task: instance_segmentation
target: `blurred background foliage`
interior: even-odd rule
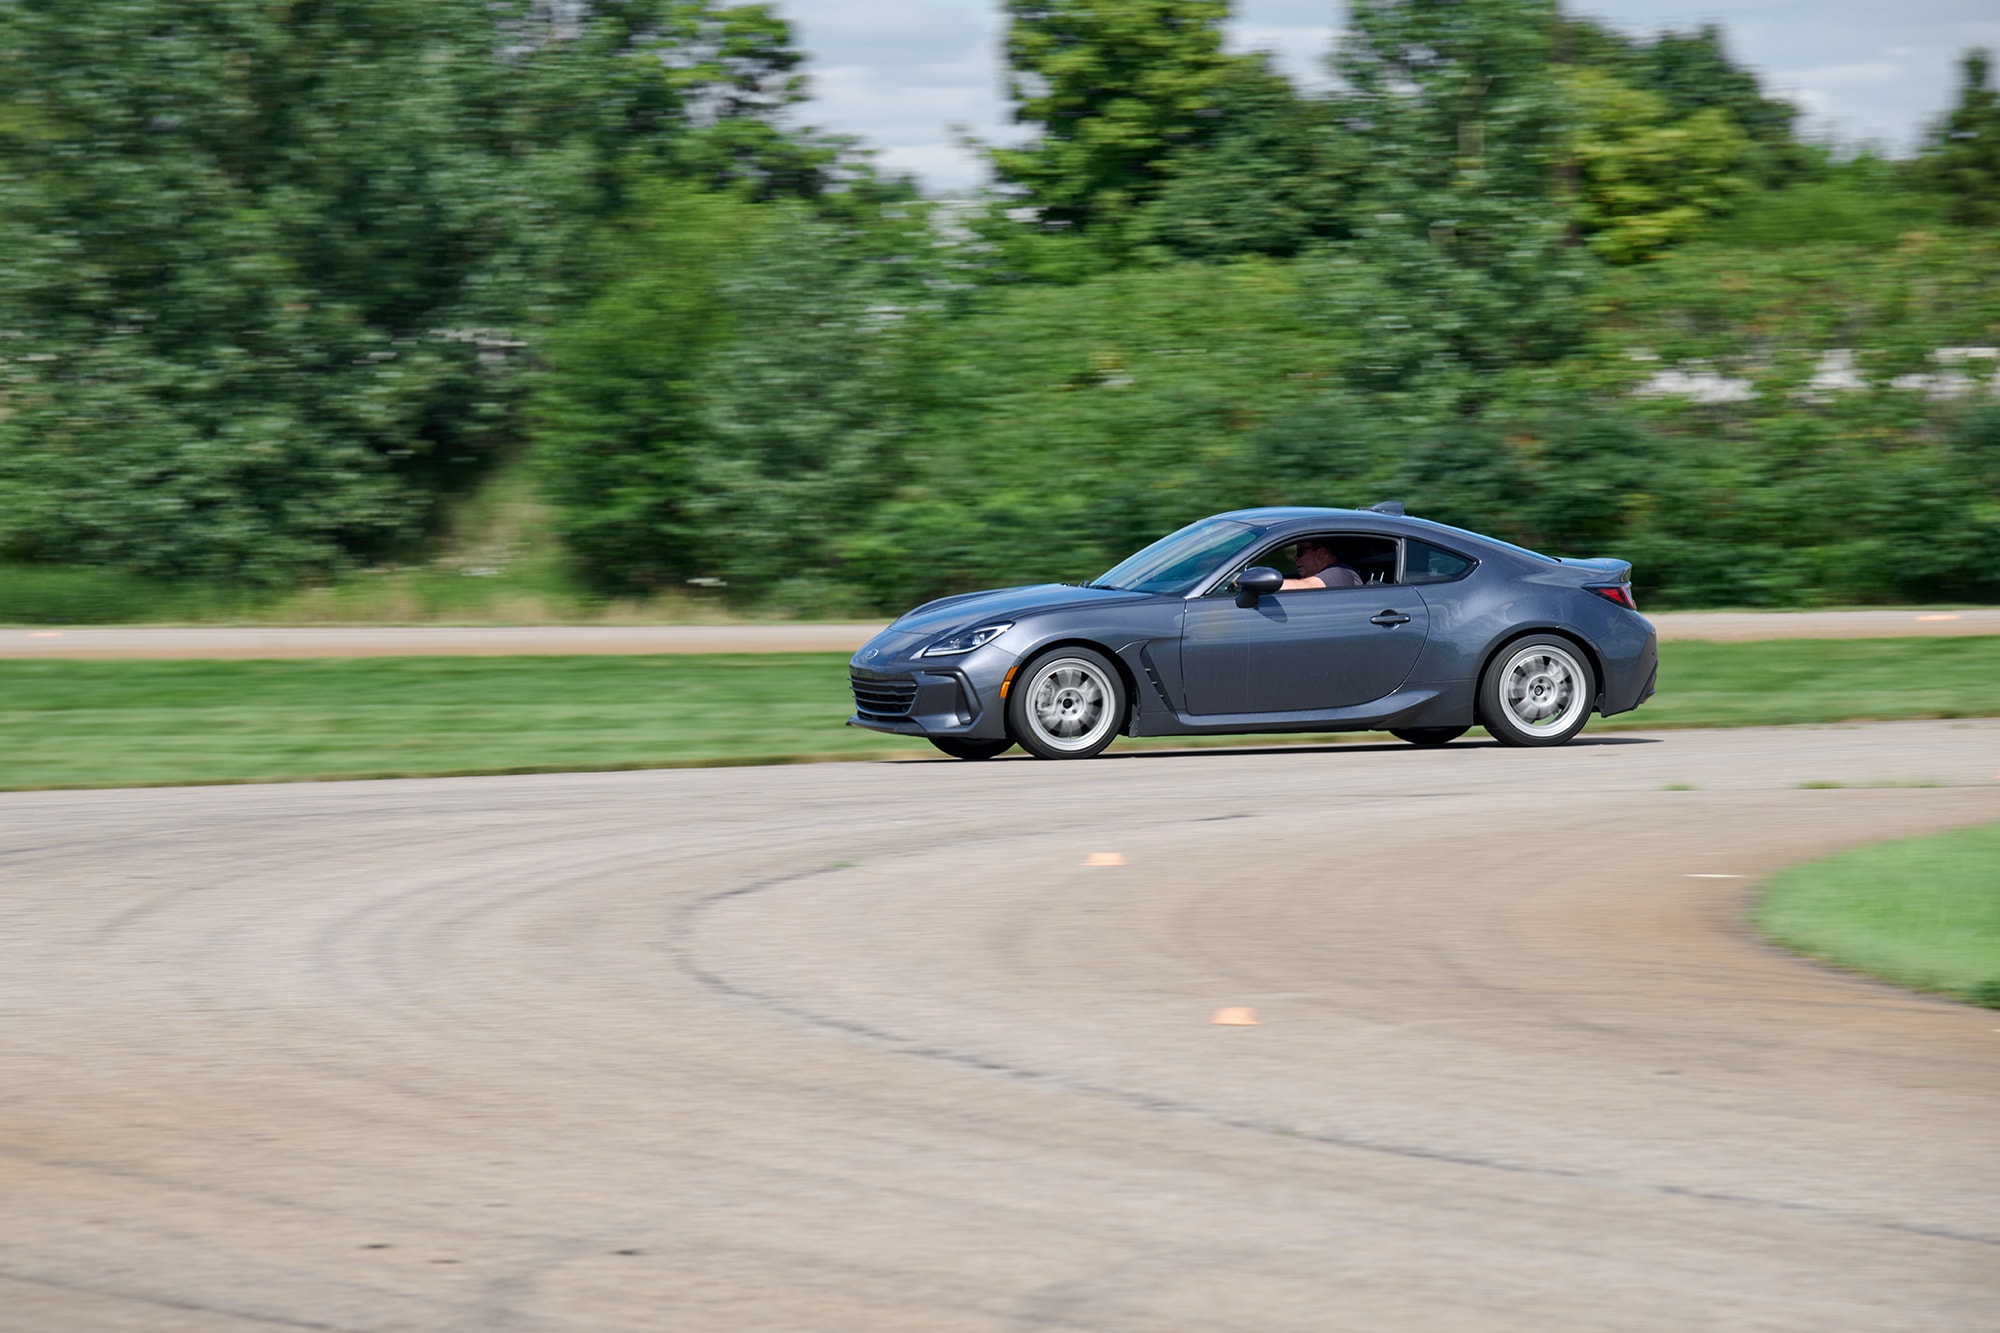
[[[1629,556],[1651,605],[1793,605],[2000,595],[2000,114],[1985,53],[1971,52],[1923,150],[1907,161],[1808,140],[1714,29],[1633,37],[1540,0],[1353,0],[1329,91],[1302,91],[1260,58],[1222,51],[1223,0],[1003,0],[1021,143],[989,150],[996,184],[978,198],[935,201],[873,169],[860,145],[808,129],[804,61],[777,6],[678,0],[132,0],[113,6],[0,2],[0,620],[195,618],[275,605],[319,615],[357,587],[401,579],[380,615],[473,615],[466,580],[566,605],[672,595],[662,609],[860,615],[975,586],[1091,577],[1165,529],[1240,504],[1406,502],[1413,511],[1564,554]]]

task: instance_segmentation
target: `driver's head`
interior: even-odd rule
[[[1297,545],[1296,563],[1302,575],[1311,576],[1335,562],[1332,553],[1324,541],[1317,539],[1306,539]]]

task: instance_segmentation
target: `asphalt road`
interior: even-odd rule
[[[880,623],[739,623],[667,626],[399,626],[305,627],[276,626],[0,628],[0,659],[282,659],[395,656],[598,655],[794,652],[853,652],[883,627]],[[1801,638],[1933,637],[2000,634],[2000,607],[1948,611],[1911,609],[1790,613],[1693,612],[1651,615],[1662,640],[1746,641]]]
[[[1761,944],[1743,918],[1759,875],[1842,846],[2000,818],[2000,721],[1615,736],[1553,752],[1363,746],[1126,755],[1081,764],[933,762],[0,796],[0,1328],[7,1330],[1016,1330],[1982,1330],[2000,1320],[2000,1015],[1846,976]],[[1214,1025],[1223,1007],[1253,1008],[1261,1026]]]

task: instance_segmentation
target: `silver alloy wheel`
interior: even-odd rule
[[[1590,700],[1586,673],[1573,656],[1552,644],[1538,641],[1515,652],[1503,668],[1499,682],[1499,702],[1511,724],[1530,736],[1561,733],[1590,709]]]
[[[1087,751],[1103,739],[1106,732],[1118,723],[1110,703],[1116,696],[1113,685],[1097,664],[1077,657],[1059,656],[1039,664],[1027,684],[1023,719],[1044,747],[1062,752]]]

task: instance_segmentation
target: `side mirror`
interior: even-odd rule
[[[1259,597],[1277,592],[1282,588],[1284,577],[1277,569],[1259,566],[1246,569],[1236,579],[1237,605],[1248,608],[1256,606]]]

